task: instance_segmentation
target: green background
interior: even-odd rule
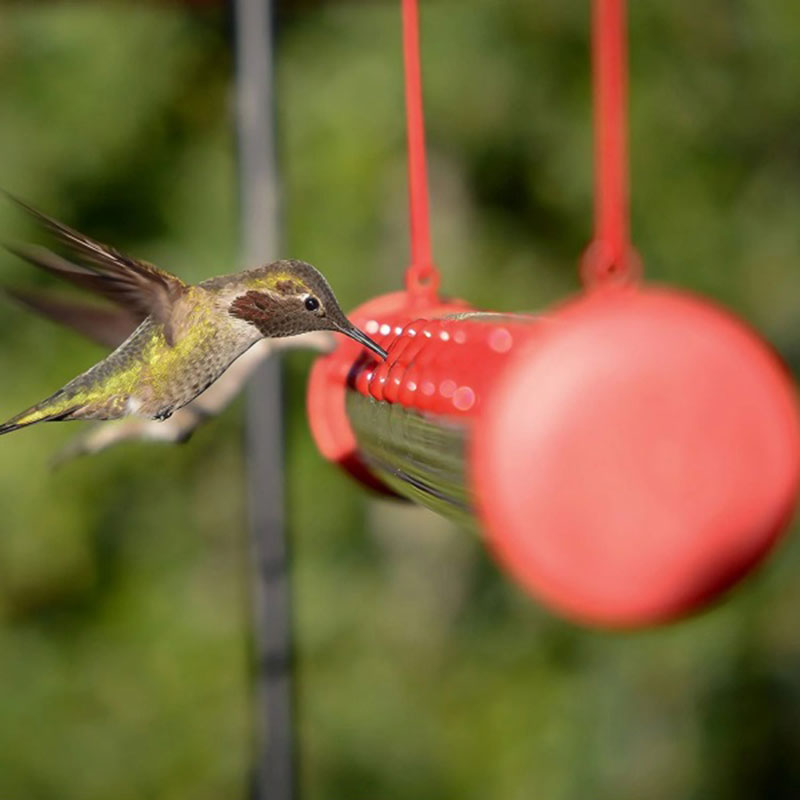
[[[674,626],[626,635],[587,631],[553,617],[501,576],[474,538],[425,510],[372,499],[321,459],[312,445],[304,416],[304,386],[311,356],[296,353],[285,360],[288,505],[295,591],[300,789],[304,798],[459,799],[795,798],[800,796],[800,543],[791,536],[763,568],[712,610]],[[51,471],[50,460],[80,424],[39,426],[0,440],[0,796],[3,800],[214,799],[246,797],[251,745],[249,732],[247,539],[245,531],[242,402],[179,447],[133,444]],[[194,280],[239,268],[229,22],[226,9],[209,4],[117,2],[19,2],[0,3],[0,184],[43,209],[98,238]],[[750,320],[794,364],[800,363],[800,20],[796,0],[675,0],[630,4],[633,235],[650,278],[705,293]],[[423,46],[435,254],[446,290],[491,310],[537,309],[577,289],[576,262],[591,233],[591,141],[587,43],[588,3],[559,0],[423,1]],[[407,259],[407,208],[398,3],[283,2],[279,17],[279,140],[285,191],[285,255],[307,259],[325,271],[346,308],[400,286]],[[0,417],[12,416],[100,358],[101,350],[0,298]],[[0,259],[0,282],[25,288],[53,283],[7,255]],[[1,239],[35,238],[29,223],[5,203],[0,206]]]

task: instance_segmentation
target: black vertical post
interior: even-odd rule
[[[291,800],[294,795],[292,705],[292,645],[288,552],[284,520],[283,452],[280,364],[274,355],[256,372],[248,389],[246,447],[251,537],[254,644],[256,663],[256,759],[252,796],[257,800]],[[239,175],[243,249],[248,267],[274,260],[279,252],[280,211],[274,121],[273,28],[271,0],[235,0],[236,81]]]

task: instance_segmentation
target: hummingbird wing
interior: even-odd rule
[[[144,318],[121,308],[105,307],[48,294],[6,287],[2,290],[17,302],[45,317],[72,329],[99,344],[113,349],[120,345],[136,328]]]
[[[87,289],[120,303],[121,299],[118,293],[109,291],[110,284],[105,277],[71,262],[43,247],[21,244],[10,244],[6,243],[2,246],[9,252],[30,264],[69,282],[83,289]]]
[[[100,243],[41,212],[18,199],[10,196],[15,203],[33,217],[86,263],[88,269],[82,269],[48,251],[37,248],[16,248],[15,252],[29,262],[85,287],[102,294],[142,317],[151,316],[164,327],[165,338],[170,345],[174,342],[174,332],[172,324],[174,304],[188,289],[187,285],[177,277],[148,263],[130,257],[109,246]]]

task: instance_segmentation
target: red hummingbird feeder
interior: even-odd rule
[[[685,292],[639,284],[640,263],[628,236],[625,0],[593,0],[596,192],[595,237],[580,261],[584,292],[539,315],[479,313],[463,301],[439,298],[439,276],[431,257],[420,80],[416,0],[402,0],[411,212],[411,260],[405,290],[375,298],[352,312],[351,318],[389,351],[382,364],[349,339],[313,366],[308,393],[309,424],[321,453],[370,486],[403,495],[460,520],[475,521],[496,558],[524,588],[558,612],[583,622],[621,628],[668,621],[700,609],[752,569],[766,554],[790,521],[800,479],[800,429],[793,387],[781,362],[753,331],[727,311]]]

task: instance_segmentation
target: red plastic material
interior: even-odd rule
[[[594,108],[595,218],[594,238],[582,257],[581,272],[585,286],[592,287],[603,285],[635,282],[641,274],[641,262],[629,239],[629,207],[627,123],[627,81],[626,0],[592,0],[592,53]]]
[[[332,353],[316,360],[310,376],[307,397],[307,406],[311,431],[323,456],[337,463],[362,482],[378,490],[384,490],[383,484],[366,469],[359,458],[355,438],[346,413],[345,402],[348,383],[376,368],[378,363],[374,355],[353,340],[342,338],[338,348]],[[354,310],[348,317],[358,326],[369,333],[372,338],[387,349],[398,336],[409,319],[423,313],[428,318],[469,311],[469,304],[459,300],[437,300],[427,305],[414,302],[406,292],[395,292],[375,298]]]
[[[407,408],[446,417],[465,419],[479,416],[496,375],[515,350],[537,336],[540,326],[545,323],[528,316],[498,317],[498,321],[486,321],[480,318],[436,319],[416,319],[395,327],[396,337],[390,345],[387,361],[374,363],[368,368],[355,371],[351,383],[358,391],[378,401],[401,404]]]
[[[313,367],[308,399],[312,430],[323,453],[372,486],[380,486],[358,459],[358,446],[344,411],[347,386],[380,402],[401,404],[434,420],[463,422],[470,447],[466,468],[470,490],[492,550],[525,588],[566,616],[609,626],[634,626],[666,621],[694,611],[720,594],[764,556],[791,515],[800,477],[800,433],[793,390],[778,359],[749,329],[722,310],[691,296],[666,290],[626,288],[594,292],[543,316],[440,318],[467,308],[459,301],[431,307],[422,319],[403,293],[381,297],[355,311],[352,318],[389,351],[387,360],[380,363],[349,341]]]
[[[419,46],[419,28],[417,0],[402,0],[403,46],[405,83],[410,217],[410,240],[411,262],[406,272],[406,287],[410,297],[416,302],[429,305],[435,303],[440,279],[439,273],[433,264],[430,233],[428,196]]]
[[[692,296],[664,290],[624,288],[640,275],[641,263],[629,240],[626,112],[625,0],[593,0],[593,50],[595,106],[595,232],[580,265],[585,285],[597,290],[541,318],[440,319],[468,307],[463,302],[437,300],[438,274],[431,260],[416,0],[402,0],[411,210],[411,263],[406,274],[407,291],[379,297],[356,310],[351,319],[390,351],[383,364],[350,339],[314,365],[307,404],[312,431],[323,454],[372,486],[383,488],[362,463],[345,408],[347,386],[379,402],[399,404],[448,425],[458,419],[467,434],[469,488],[492,550],[524,587],[568,617],[609,626],[635,626],[670,620],[695,610],[715,598],[764,557],[792,515],[800,478],[800,432],[794,391],[778,359],[748,328],[725,312]]]
[[[502,562],[527,589],[570,617],[611,626],[633,626],[673,619],[694,610],[720,594],[763,557],[789,519],[796,500],[800,470],[800,437],[795,396],[781,364],[750,330],[728,314],[698,299],[667,290],[629,290],[605,292],[572,302],[555,315],[534,340],[516,353],[498,376],[474,433],[471,466],[475,494],[490,544]]]

